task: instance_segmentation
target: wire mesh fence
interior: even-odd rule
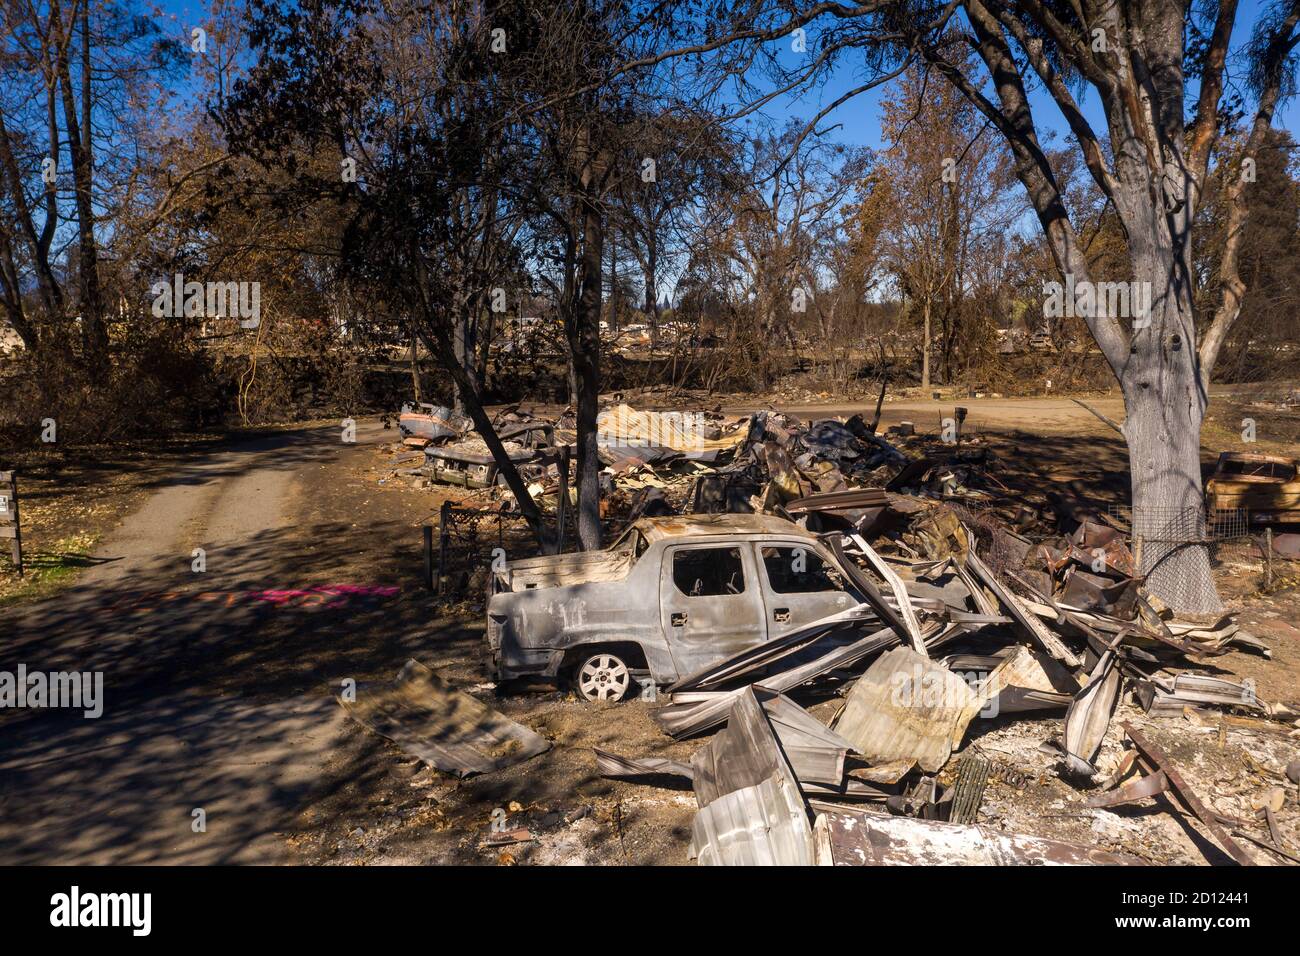
[[[503,553],[508,543],[519,530],[516,526],[524,522],[517,514],[494,510],[457,507],[444,501],[439,514],[435,588],[439,596],[456,599],[481,594],[485,589],[494,554]]]
[[[1250,537],[1250,517],[1247,510],[1148,506],[1135,510],[1128,506],[1110,505],[1109,517],[1118,528],[1127,529],[1126,538],[1136,564],[1146,578],[1149,586],[1176,597],[1179,606],[1212,608],[1221,605],[1212,575],[1199,573],[1195,569],[1229,566],[1260,567],[1264,556]],[[1184,552],[1178,562],[1165,560]]]
[[[1250,517],[1247,509],[1221,509],[1145,507],[1135,515],[1130,506],[1110,505],[1107,513],[1116,527],[1126,530],[1126,541],[1139,563],[1144,559],[1153,564],[1167,554],[1191,545],[1204,545],[1215,562],[1259,560],[1259,555],[1250,533]]]

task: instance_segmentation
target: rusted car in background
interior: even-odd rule
[[[847,586],[833,556],[815,536],[783,518],[755,514],[719,514],[640,519],[606,550],[525,559],[511,562],[495,573],[487,609],[487,641],[497,679],[537,676],[567,683],[586,700],[621,700],[639,683],[668,684],[724,657],[860,605],[859,598]]]
[[[1248,513],[1250,523],[1256,525],[1284,523],[1300,523],[1300,479],[1297,460],[1278,456],[1248,453],[1226,452],[1220,455],[1215,472],[1206,484],[1206,504],[1210,513],[1243,510]]]

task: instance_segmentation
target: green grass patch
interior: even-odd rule
[[[0,558],[0,608],[41,600],[50,596],[73,582],[80,571],[97,563],[90,555],[97,540],[97,535],[83,534],[60,539],[50,549],[24,550],[24,574],[20,578],[7,556]]]

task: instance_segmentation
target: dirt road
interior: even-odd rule
[[[3,613],[1,670],[103,672],[103,716],[93,720],[69,710],[5,710],[0,738],[0,862],[269,862],[285,858],[284,842],[272,836],[319,780],[343,722],[330,688],[339,674],[368,674],[409,651],[375,616],[409,625],[412,581],[397,569],[414,567],[415,535],[395,517],[367,527],[367,580],[353,577],[351,526],[366,488],[345,483],[346,464],[371,454],[382,429],[363,427],[355,444],[344,444],[335,427],[293,431],[249,441],[187,461],[177,468],[98,551],[95,563],[72,588],[51,601]],[[323,593],[311,589],[338,584],[358,586],[363,592]],[[388,553],[374,553],[372,534],[389,539]]]
[[[348,721],[334,699],[343,681],[387,680],[412,656],[468,688],[483,682],[481,609],[441,609],[421,586],[420,524],[437,518],[438,494],[391,479],[393,432],[363,422],[355,444],[343,445],[336,427],[293,430],[182,458],[98,550],[92,567],[54,600],[0,611],[0,670],[100,672],[103,676],[103,715],[87,719],[80,710],[0,710],[0,863],[495,862],[499,853],[478,848],[496,807],[508,808],[545,837],[527,850],[538,861],[680,863],[693,798],[672,791],[632,802],[610,796],[618,785],[594,775],[590,747],[620,746],[682,758],[691,748],[665,739],[649,718],[650,705],[638,702],[598,711],[554,690],[495,699],[493,705],[557,742],[550,752],[523,765],[465,782],[426,770],[394,746]]]

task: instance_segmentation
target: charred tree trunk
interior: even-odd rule
[[[422,391],[418,360],[418,336],[412,324],[409,348],[409,361],[414,399],[417,403],[422,402]]]
[[[108,375],[108,341],[98,271],[93,200],[93,149],[91,137],[91,118],[89,113],[79,119],[68,60],[71,36],[55,57],[72,164],[78,237],[81,323],[84,356],[93,376],[101,380]],[[83,102],[88,101],[90,80],[88,58],[90,41],[87,22],[83,18]],[[51,4],[51,27],[59,35],[63,34],[58,3]]]
[[[521,515],[527,522],[544,554],[555,552],[556,543],[522,477],[507,453],[484,407],[476,386],[458,357],[453,341],[456,318],[449,318],[440,313],[428,290],[430,285],[424,268],[417,258],[412,258],[416,263],[416,285],[423,322],[416,326],[416,331],[428,350],[452,377],[456,393],[464,402],[464,411],[470,418],[493,458],[499,473],[515,498]]]
[[[474,306],[468,306],[458,310],[453,339],[455,359],[465,373],[465,377],[476,395],[481,391],[481,383],[478,374],[478,352],[475,339]],[[463,389],[458,387],[455,396],[455,410],[465,412],[466,402]]]
[[[574,323],[569,333],[576,389],[577,437],[577,459],[576,463],[578,498],[577,528],[580,544],[585,551],[602,547],[599,476],[601,466],[598,455],[597,422],[600,381],[600,353],[599,322],[601,310],[604,222],[598,202],[588,193],[581,201],[582,223],[581,280]]]

